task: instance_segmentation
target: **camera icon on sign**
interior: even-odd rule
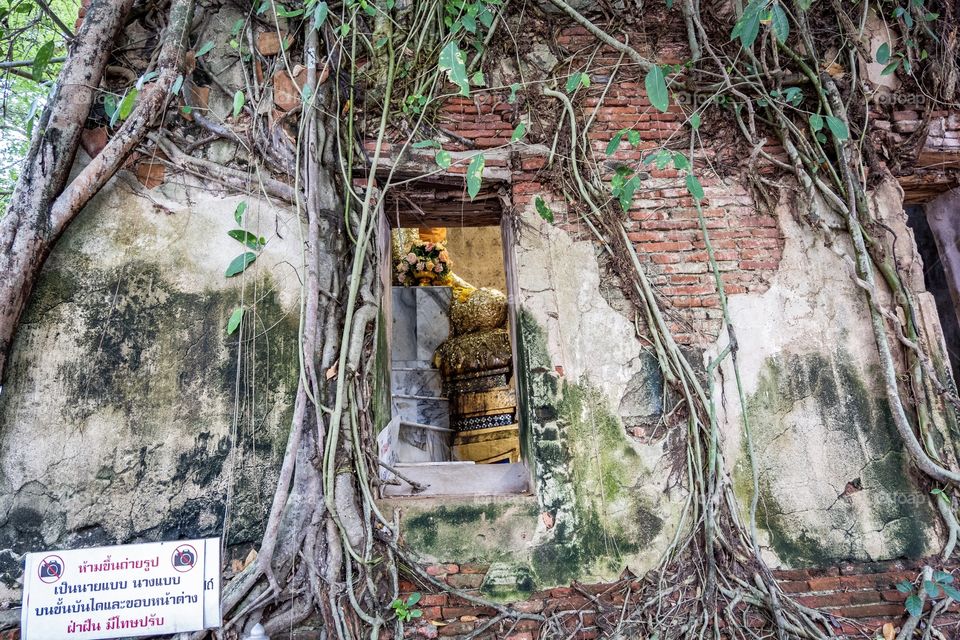
[[[55,561],[49,561],[41,565],[40,570],[40,578],[59,578],[62,574],[62,566],[59,562]]]
[[[172,560],[172,564],[175,569],[180,572],[187,572],[195,566],[197,557],[195,549],[189,545],[182,545],[174,550]]]
[[[57,581],[63,576],[64,568],[62,559],[58,556],[48,556],[40,562],[38,570],[39,579],[46,584],[51,584]]]

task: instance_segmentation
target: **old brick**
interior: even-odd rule
[[[447,604],[448,598],[447,594],[440,593],[438,594],[425,594],[421,597],[420,604],[423,606],[442,606]]]
[[[444,626],[439,628],[439,635],[446,637],[454,637],[469,634],[475,627],[475,623],[471,622],[453,622]]]
[[[301,89],[305,85],[307,76],[306,69],[301,69],[293,79],[286,70],[281,70],[274,74],[273,79],[273,100],[277,108],[283,111],[288,111],[299,105],[301,97]]]
[[[486,574],[490,566],[486,564],[470,563],[466,563],[459,566],[460,573],[471,574]]]
[[[426,571],[429,575],[440,576],[451,574],[455,574],[459,572],[459,566],[455,564],[439,564],[437,565],[429,565],[426,567]]]
[[[829,612],[842,616],[850,618],[858,619],[874,617],[898,617],[904,613],[904,609],[902,605],[896,604],[876,604],[872,605],[841,607],[835,609],[831,608]]]
[[[281,35],[275,31],[264,31],[257,34],[256,45],[257,51],[264,56],[274,56],[280,53],[281,49]],[[289,46],[292,38],[288,35],[284,35],[285,46]]]
[[[838,578],[832,577],[826,577],[822,578],[816,578],[808,581],[809,591],[829,591],[838,590],[840,587],[840,582]]]
[[[484,576],[480,574],[458,574],[447,575],[446,582],[452,587],[460,589],[475,589],[480,587],[483,581]]]
[[[543,611],[545,606],[544,600],[540,599],[532,599],[526,601],[514,603],[511,607],[520,613],[539,613]]]
[[[442,608],[442,614],[445,619],[461,618],[465,616],[494,616],[498,612],[494,609],[489,607],[453,607],[447,606]]]

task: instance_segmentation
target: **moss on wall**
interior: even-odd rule
[[[533,469],[536,497],[475,498],[452,504],[448,497],[442,503],[424,500],[406,508],[402,528],[406,541],[425,557],[438,562],[480,561],[497,564],[484,587],[484,593],[501,600],[515,599],[532,590],[566,584],[573,580],[613,578],[624,568],[627,557],[646,546],[660,531],[664,523],[636,489],[644,465],[602,392],[586,381],[577,383],[565,380],[554,371],[547,350],[544,332],[529,314],[520,312],[519,381],[526,456]]]
[[[827,355],[817,353],[768,359],[764,364],[757,391],[747,399],[747,413],[754,430],[754,445],[760,467],[757,525],[768,533],[770,546],[781,560],[792,566],[827,566],[841,560],[869,560],[882,557],[917,557],[930,551],[934,517],[929,498],[914,482],[886,401],[881,395],[870,392],[861,374],[855,369],[848,354],[841,352]],[[735,472],[735,489],[742,504],[749,504],[752,484],[744,440],[742,454]]]
[[[247,298],[257,302],[248,308],[242,333],[226,336],[225,323],[240,297],[234,288],[184,293],[157,264],[130,261],[117,268],[47,266],[38,281],[11,359],[11,383],[0,401],[0,434],[9,447],[29,436],[38,455],[61,456],[61,448],[84,447],[95,464],[88,478],[81,470],[70,477],[56,467],[28,461],[26,467],[42,481],[20,487],[6,474],[0,478],[9,493],[0,516],[0,547],[23,549],[54,545],[95,544],[142,540],[198,537],[221,534],[229,483],[232,500],[228,541],[234,543],[257,541],[262,531],[292,412],[298,373],[298,320],[283,308],[269,276],[246,281]],[[38,408],[25,404],[43,385],[53,385],[60,394]],[[29,503],[36,504],[46,529],[34,528],[22,514]],[[65,431],[47,430],[49,417],[52,412]],[[92,528],[82,514],[108,522],[106,527]],[[52,522],[66,510],[73,521]],[[63,342],[51,343],[51,334],[64,336]]]

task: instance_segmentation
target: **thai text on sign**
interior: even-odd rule
[[[220,540],[213,539],[177,541],[33,553],[27,554],[25,562],[21,633],[23,640],[85,640],[180,633],[220,627]]]

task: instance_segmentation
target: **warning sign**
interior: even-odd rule
[[[23,640],[87,640],[187,632],[220,626],[220,540],[214,539],[179,541],[35,553],[27,554],[25,565],[21,633]]]

